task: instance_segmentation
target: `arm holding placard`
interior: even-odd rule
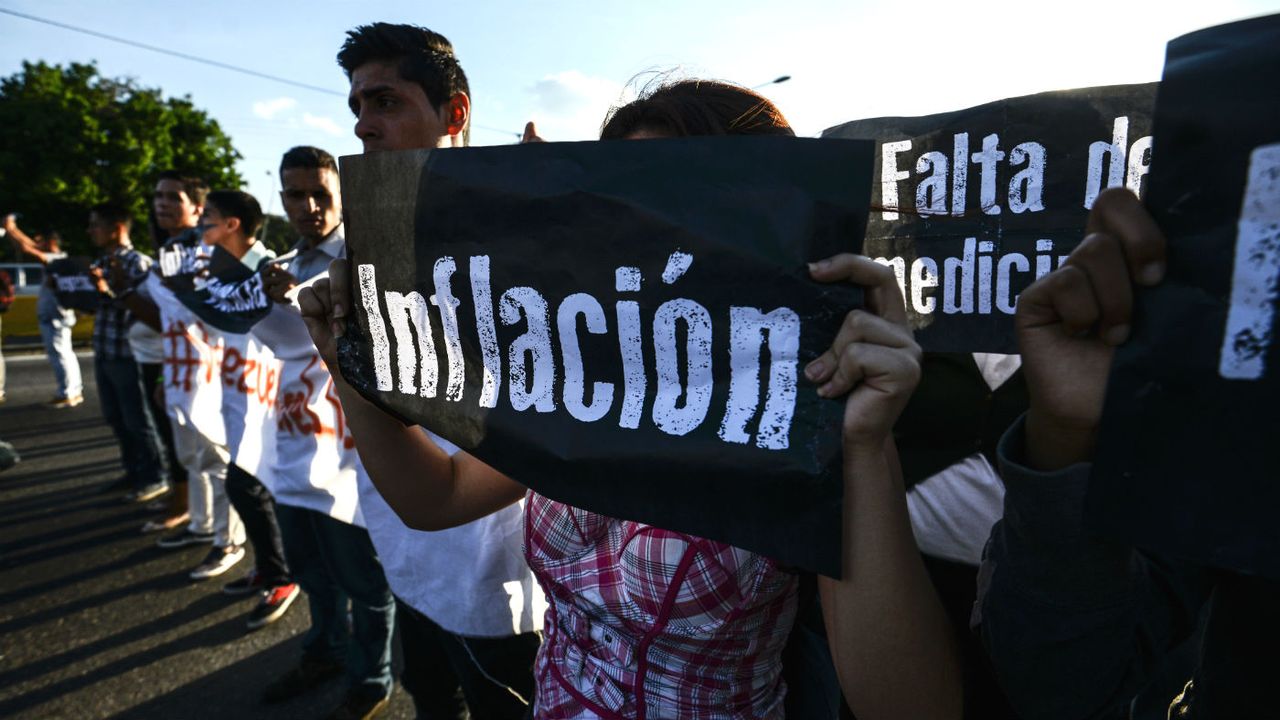
[[[918,380],[920,349],[912,339],[894,276],[883,267],[861,256],[843,255],[813,264],[813,278],[825,282],[852,282],[866,287],[871,312],[852,311],[829,352],[811,364],[805,373],[825,397],[848,395],[844,425],[846,515],[843,581],[819,580],[832,647],[842,685],[860,719],[960,717],[961,694],[959,660],[943,609],[931,586],[911,534],[900,473],[890,437],[891,428]],[[379,492],[410,528],[433,530],[455,526],[486,515],[521,499],[526,488],[464,452],[450,457],[422,433],[378,409],[336,374],[334,380],[363,463]],[[336,339],[345,332],[351,301],[348,262],[335,259],[328,277],[299,292],[298,303],[310,334],[326,364],[336,367]]]
[[[851,311],[829,350],[806,367],[806,375],[823,397],[847,396],[843,431],[845,487],[842,579],[818,578],[831,652],[844,694],[858,718],[959,718],[963,707],[959,653],[945,613],[925,571],[911,531],[901,473],[890,431],[919,380],[921,351],[907,326],[905,310],[892,271],[862,256],[842,255],[813,265],[812,277],[823,282],[845,281],[865,286],[868,311]]]
[[[464,451],[451,457],[421,432],[379,409],[354,390],[337,371],[332,377],[363,464],[379,493],[411,529],[438,530],[465,524],[521,500],[527,489]],[[345,331],[351,306],[349,263],[339,258],[331,263],[328,277],[300,290],[297,300],[302,316],[326,366],[337,369],[336,341]]]
[[[1004,436],[998,451],[1006,490],[1004,519],[994,528],[980,578],[979,604],[983,638],[1012,705],[1023,716],[1045,719],[1124,716],[1167,650],[1192,631],[1209,589],[1206,573],[1169,559],[1152,560],[1128,547],[1089,535],[1083,525],[1084,499],[1113,351],[1129,337],[1135,287],[1156,285],[1164,275],[1165,240],[1132,192],[1113,190],[1100,195],[1090,214],[1086,238],[1062,267],[1028,288],[1018,300],[1016,325],[1029,391],[1029,411]]]

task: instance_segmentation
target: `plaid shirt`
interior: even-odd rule
[[[124,306],[121,302],[104,297],[95,316],[95,322],[93,332],[93,346],[96,355],[108,359],[131,358],[132,354],[128,339],[128,331],[135,318]],[[106,261],[113,257],[118,258],[125,271],[130,288],[137,287],[145,278],[152,264],[152,259],[125,244],[104,255],[101,260]]]
[[[548,598],[543,644],[535,665],[537,720],[591,718],[696,718],[708,720],[781,719],[785,685],[781,678],[781,653],[794,621],[797,601],[797,577],[767,558],[721,543],[591,513],[529,493],[526,510],[525,556]]]

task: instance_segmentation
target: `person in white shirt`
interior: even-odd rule
[[[37,301],[37,317],[45,350],[55,375],[57,393],[48,403],[51,407],[60,408],[75,407],[83,402],[83,387],[81,371],[72,344],[71,331],[76,322],[76,312],[58,305],[51,281],[47,276],[40,289]],[[60,236],[52,231],[29,237],[18,228],[15,215],[10,214],[4,218],[4,230],[19,251],[33,257],[47,267],[50,262],[68,257],[60,248]]]

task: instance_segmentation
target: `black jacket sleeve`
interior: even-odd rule
[[[1007,696],[1020,717],[1051,720],[1065,719],[1126,718],[1134,698],[1145,688],[1168,652],[1193,631],[1199,611],[1212,587],[1208,575],[1190,564],[1154,557],[1092,535],[1084,526],[1083,506],[1091,465],[1081,464],[1053,473],[1038,473],[1024,465],[1024,421],[1022,417],[1004,434],[997,451],[1006,491],[1004,517],[993,529],[980,574],[975,620]]]

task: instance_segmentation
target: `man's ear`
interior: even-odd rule
[[[232,233],[238,232],[241,229],[242,225],[240,218],[233,216],[227,216],[223,218],[227,225],[228,231]]]
[[[452,96],[449,101],[447,111],[447,132],[454,140],[455,145],[462,144],[470,115],[470,101],[467,93],[459,92]]]

